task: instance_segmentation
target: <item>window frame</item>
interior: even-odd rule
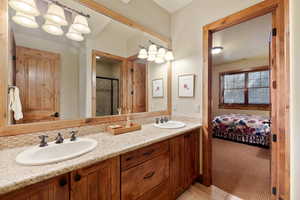
[[[253,110],[270,110],[271,106],[271,98],[269,104],[249,104],[249,98],[248,78],[248,74],[252,72],[266,71],[268,70],[271,76],[270,68],[269,66],[260,66],[262,67],[249,68],[244,70],[240,70],[228,71],[219,73],[219,108],[224,109],[234,109]],[[225,75],[229,75],[240,74],[244,72],[245,76],[244,92],[245,98],[245,103],[241,104],[242,103],[224,103],[224,90],[225,92],[223,78]],[[272,84],[269,84],[269,89],[271,89],[270,86]],[[269,75],[270,79],[271,81],[271,77]]]

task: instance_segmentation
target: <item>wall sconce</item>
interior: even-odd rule
[[[36,4],[34,0],[10,0],[9,2],[9,6],[18,12],[20,12],[29,15],[33,16],[37,16],[41,14],[40,13],[37,8]]]
[[[47,14],[45,15],[44,16],[45,19],[50,21],[56,24],[61,26],[65,26],[68,25],[68,24],[65,17],[64,9],[61,7],[55,4],[50,4],[50,6],[48,8]]]
[[[91,31],[88,25],[88,23],[87,18],[81,15],[77,15],[75,18],[72,26],[74,30],[80,33],[85,34],[89,34]]]

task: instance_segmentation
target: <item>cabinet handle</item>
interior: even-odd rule
[[[145,156],[147,156],[152,154],[152,153],[156,150],[152,149],[149,151],[142,154]]]
[[[126,161],[129,161],[133,159],[133,156],[126,158]]]
[[[144,176],[144,179],[148,179],[154,176],[155,172],[156,171],[153,171],[149,173]]]
[[[59,183],[60,186],[63,187],[66,185],[67,185],[67,180],[64,178],[60,180]]]
[[[74,180],[77,182],[81,180],[81,175],[80,174],[76,174],[74,177]]]

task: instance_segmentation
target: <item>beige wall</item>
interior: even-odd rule
[[[168,63],[158,64],[152,62],[147,65],[148,69],[148,108],[149,112],[160,111],[167,110],[167,80],[168,76],[167,75],[168,67]],[[162,98],[153,98],[152,93],[152,81],[155,79],[163,79],[164,95]]]
[[[299,130],[300,114],[300,81],[299,77],[300,73],[300,39],[299,35],[300,29],[300,14],[299,10],[300,6],[300,0],[291,0],[291,6],[290,4],[291,14],[291,44],[291,83],[291,120],[290,118],[291,124],[291,139],[290,137],[291,145],[291,158],[290,156],[291,164],[291,200],[296,200],[300,199],[300,161],[299,157],[300,153],[300,134]]]
[[[202,51],[202,28],[203,26],[221,18],[250,6],[262,1],[263,0],[238,0],[222,1],[218,0],[202,1],[195,0],[185,8],[172,15],[171,22],[171,26],[172,46],[174,50],[175,60],[173,63],[173,85],[172,89],[173,111],[176,114],[201,117],[202,113],[200,108],[202,104],[202,62],[203,64],[202,56],[203,52]],[[196,73],[196,77],[195,98],[178,98],[177,75],[187,73]]]
[[[219,74],[222,72],[237,70],[244,69],[250,69],[254,67],[265,66],[267,66],[269,62],[268,58],[254,58],[252,59],[245,59],[229,63],[217,65],[213,67],[212,89],[212,96],[213,116],[218,116],[218,115],[235,113],[240,114],[247,114],[258,115],[267,116],[268,118],[270,111],[250,110],[228,109],[219,109],[218,104],[219,106]]]

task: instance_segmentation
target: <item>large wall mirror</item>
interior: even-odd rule
[[[8,39],[7,96],[6,118],[7,126],[34,123],[65,120],[76,120],[134,113],[157,112],[168,112],[170,93],[170,59],[166,59],[165,55],[168,50],[169,43],[141,30],[122,23],[87,7],[83,3],[73,0],[59,0],[58,5],[49,0],[35,0],[36,6],[28,7],[29,11],[23,8],[18,8],[18,0],[8,2],[12,5],[7,6],[8,24]],[[152,50],[153,43],[156,47],[156,57],[149,56]],[[138,56],[140,51],[147,56]]]

